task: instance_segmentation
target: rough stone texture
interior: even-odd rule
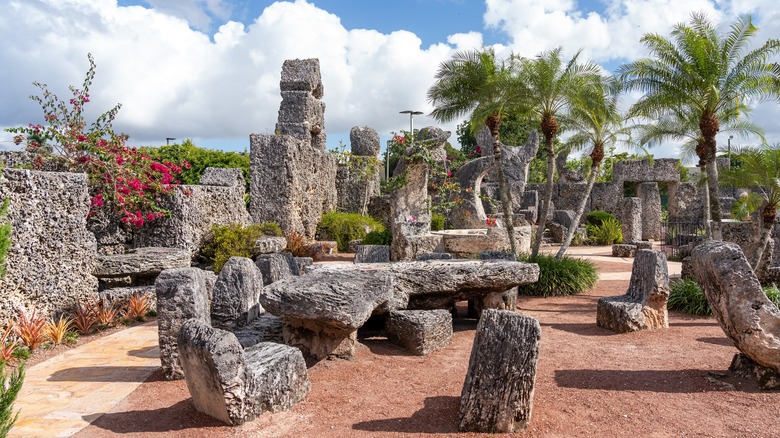
[[[710,241],[697,246],[692,253],[692,264],[697,281],[702,288],[712,311],[725,333],[740,351],[753,361],[762,366],[780,371],[780,310],[768,300],[746,258],[737,244],[728,242]]]
[[[448,253],[444,252],[433,252],[431,253],[422,253],[417,255],[415,259],[416,261],[439,260],[452,260],[452,255]]]
[[[419,356],[425,356],[433,352],[446,347],[450,342],[452,335],[452,316],[449,311],[442,309],[437,310],[403,310],[393,311],[388,315],[385,326],[388,338],[392,342],[403,347],[408,351]]]
[[[459,415],[459,430],[465,432],[510,433],[527,428],[531,419],[536,369],[541,335],[541,329],[536,319],[509,311],[487,310],[482,316],[477,328],[470,358],[468,370],[461,395]]]
[[[548,221],[546,224],[546,232],[550,232],[548,236],[546,233],[545,238],[549,237],[549,243],[562,243],[564,240],[568,232],[568,228],[558,223]]]
[[[383,170],[381,166],[377,166],[377,161],[359,160],[363,157],[352,157],[349,162],[338,164],[335,182],[337,193],[337,207],[339,211],[352,213],[367,214],[368,206],[372,197],[380,194],[380,183]]]
[[[469,308],[474,317],[480,317],[483,310],[488,309],[509,310],[514,311],[517,307],[517,303],[519,288],[515,287],[507,290],[502,293],[493,292],[480,299],[469,301]],[[479,255],[479,260],[494,260],[517,261],[517,256],[509,251],[481,251]]]
[[[586,210],[586,212],[597,210],[608,212],[620,218],[622,213],[621,204],[623,197],[623,188],[621,184],[606,182],[595,183],[591,192],[589,206]]]
[[[226,330],[230,330],[247,325],[265,311],[259,303],[259,296],[262,292],[263,281],[262,274],[259,269],[251,259],[242,257],[231,257],[224,265],[218,276],[212,292],[211,311],[211,322],[214,327]]]
[[[260,300],[264,308],[284,321],[284,342],[299,347],[306,354],[315,358],[336,357],[349,358],[354,352],[355,332],[373,314],[383,314],[400,309],[451,309],[454,302],[483,296],[496,292],[501,293],[515,286],[537,281],[539,271],[538,265],[517,262],[460,260],[438,261],[386,263],[382,264],[320,265],[304,277],[290,277],[265,287]]]
[[[483,251],[489,250],[504,251],[509,251],[511,247],[509,241],[505,228],[492,227],[482,230],[474,230],[468,233],[438,232],[433,233],[442,235],[442,240],[444,251],[450,253],[456,258],[468,258],[478,256]],[[523,253],[530,253],[532,230],[532,226],[515,226],[515,235],[517,244],[518,252]]]
[[[471,229],[484,227],[487,216],[481,197],[483,181],[493,164],[492,156],[484,156],[470,161],[469,161],[459,168],[455,174],[455,177],[461,188],[460,198],[464,201],[462,203],[453,207],[448,213],[447,220],[456,229]]]
[[[209,295],[205,271],[195,268],[176,268],[163,271],[157,278],[155,284],[157,300],[158,326],[158,332],[161,362],[165,378],[171,380],[184,378],[184,372],[180,364],[177,340],[181,326],[189,319],[197,319],[210,326]]]
[[[257,257],[256,264],[262,275],[263,284],[268,285],[282,279],[292,276],[296,276],[300,275],[298,264],[291,253],[274,253],[272,254],[262,254]]]
[[[220,168],[206,167],[199,181],[199,185],[231,187],[239,187],[244,188],[245,182],[242,169],[238,168]]]
[[[260,343],[244,351],[233,333],[211,327],[201,321],[193,319],[183,325],[178,337],[181,354],[181,361],[186,374],[187,386],[196,409],[230,425],[239,425],[252,420],[265,411],[285,410],[306,397],[310,388],[305,362],[299,351],[291,347],[272,343]]]
[[[729,367],[729,371],[741,377],[753,379],[757,380],[760,388],[766,390],[776,390],[780,389],[780,374],[777,370],[765,367],[758,364],[742,353],[736,353]]]
[[[243,178],[240,183],[232,186],[216,185],[212,186],[200,185],[189,185],[177,186],[169,196],[162,199],[161,206],[171,212],[170,217],[161,218],[142,227],[135,235],[134,247],[161,247],[178,248],[188,250],[193,257],[203,244],[213,225],[223,225],[234,224],[249,225],[250,219],[245,207]]]
[[[391,248],[391,260],[415,260],[417,255],[427,253],[444,251],[442,244],[442,236],[434,234],[416,235],[407,235],[401,234],[399,238],[399,243],[396,243],[396,239],[394,236]],[[400,248],[396,259],[393,256],[393,248]],[[404,230],[404,225],[399,223]]]
[[[426,164],[422,162],[414,162],[406,163],[405,157],[400,161],[404,164],[406,175],[406,183],[392,194],[391,206],[392,232],[393,238],[391,246],[391,260],[413,260],[416,254],[410,247],[412,243],[408,238],[414,236],[422,236],[430,234],[430,226],[431,214],[429,208],[429,199],[427,190],[428,176],[428,169]]]
[[[637,196],[641,199],[642,211],[641,215],[642,219],[642,240],[659,240],[661,237],[661,222],[662,208],[659,188],[657,183],[653,182],[645,182],[637,184]]]
[[[612,331],[622,333],[650,329],[668,328],[668,320],[667,303],[670,292],[666,253],[662,251],[644,250],[638,250],[634,260],[629,288],[625,295],[599,298],[597,305],[597,325]]]
[[[298,268],[299,275],[304,275],[309,267],[313,266],[313,257],[294,257],[294,259]]]
[[[637,251],[637,246],[633,244],[612,244],[612,256],[615,257],[629,258],[634,257]]]
[[[678,183],[672,183],[668,184],[668,218],[669,222],[681,222],[686,223],[695,222],[699,222],[703,216],[703,202],[702,197],[699,193],[696,184],[692,182],[680,182]]]
[[[679,160],[670,158],[663,158],[650,160],[641,159],[631,160],[621,160],[615,163],[613,169],[613,181],[618,182],[679,182],[680,172],[678,168],[679,164]]]
[[[553,220],[555,221],[554,212],[564,210],[576,211],[581,200],[586,196],[587,185],[584,181],[579,183],[559,183],[554,186],[553,198],[555,209],[550,212],[553,216]]]
[[[263,313],[250,323],[248,325],[232,330],[241,345],[245,349],[263,342],[268,342],[283,343],[282,328],[282,320],[279,318],[269,313]]]
[[[336,158],[326,150],[324,126],[324,104],[321,100],[323,92],[318,59],[296,60],[286,60],[283,65],[280,85],[282,98],[275,135],[250,134],[250,194],[250,214],[254,222],[276,221],[284,232],[296,231],[303,234],[309,239],[314,239],[317,225],[323,213],[334,209],[337,201],[336,179]]]
[[[387,228],[391,228],[391,196],[384,194],[374,196],[370,199],[368,207],[368,215],[378,220]]]
[[[567,229],[571,227],[575,213],[575,211],[571,210],[555,210],[553,213],[553,221],[561,225]]]
[[[624,198],[622,205],[622,212],[621,219],[623,242],[628,243],[634,242],[642,240],[642,203],[640,198],[633,197],[631,198]]]
[[[5,168],[0,176],[0,200],[9,198],[8,220],[12,226],[11,243],[6,260],[7,274],[0,281],[0,288],[3,292],[0,302],[0,320],[4,326],[11,318],[17,315],[19,308],[35,305],[42,316],[65,310],[74,302],[87,297],[97,291],[98,281],[92,275],[95,267],[96,245],[95,237],[86,229],[86,218],[89,208],[86,178],[85,174],[44,172]]]
[[[136,249],[129,253],[113,255],[97,255],[94,276],[103,279],[130,277],[132,284],[137,285],[152,284],[159,273],[167,269],[190,267],[190,251],[174,248],[147,247]]]
[[[284,251],[287,245],[287,238],[280,236],[263,236],[255,242],[255,252],[258,254],[263,254],[278,253]]]
[[[630,243],[635,246],[636,246],[637,250],[648,249],[652,249],[653,245],[653,243],[649,241],[637,241]]]
[[[356,126],[351,128],[350,133],[350,146],[352,154],[360,156],[377,157],[381,149],[380,140],[380,136],[376,130],[367,126]]]
[[[387,245],[357,245],[355,255],[354,263],[384,263],[390,261],[390,247]]]

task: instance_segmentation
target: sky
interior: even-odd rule
[[[433,109],[426,97],[440,63],[459,51],[492,46],[500,57],[513,53],[529,57],[560,46],[567,58],[582,48],[582,59],[592,60],[610,74],[624,63],[647,55],[639,39],[651,31],[668,37],[673,25],[688,21],[692,12],[703,12],[725,26],[741,14],[751,14],[759,29],[755,44],[780,36],[780,13],[772,0],[484,0],[395,0],[391,1],[325,0],[265,1],[245,0],[0,0],[0,121],[0,129],[43,122],[43,112],[28,96],[39,93],[31,82],[40,81],[65,100],[69,99],[68,85],[80,86],[88,67],[87,53],[93,53],[98,70],[91,88],[87,120],[92,120],[118,103],[122,103],[114,128],[129,135],[131,145],[162,145],[169,136],[179,142],[188,138],[201,147],[242,151],[249,148],[249,133],[273,133],[281,100],[279,85],[282,62],[295,58],[319,58],[324,86],[325,126],[330,150],[348,142],[351,127],[368,125],[380,133],[383,145],[393,132],[409,129],[409,117],[398,113],[405,109],[425,112],[414,119],[415,129],[436,124],[452,132],[451,143],[456,144],[455,128],[460,121],[440,125],[427,115]],[[750,119],[764,127],[769,143],[780,142],[780,105],[769,101],[754,108]],[[656,156],[677,157],[676,145],[668,144],[651,150]],[[9,133],[1,132],[0,150],[16,148]],[[755,139],[734,138],[733,146],[755,143]],[[724,145],[728,136],[722,133],[717,140]],[[638,96],[627,96],[626,105]]]

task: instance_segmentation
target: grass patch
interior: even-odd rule
[[[709,316],[713,313],[710,308],[705,294],[696,281],[689,279],[682,279],[670,283],[670,295],[668,301],[668,309],[699,316]],[[775,285],[763,287],[763,290],[767,297],[775,306],[780,307],[780,289]]]
[[[373,231],[384,231],[385,227],[378,221],[370,217],[354,213],[344,213],[332,211],[323,215],[318,227],[321,232],[337,242],[339,251],[347,251],[349,242],[353,240],[363,240],[367,234]]]
[[[565,256],[559,260],[552,255],[540,254],[535,257],[523,255],[518,258],[519,261],[538,264],[540,269],[539,280],[535,283],[519,287],[519,291],[521,295],[546,297],[578,294],[593,288],[599,279],[597,269],[590,261]]]

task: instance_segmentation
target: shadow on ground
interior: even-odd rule
[[[90,367],[75,367],[57,371],[50,376],[46,381],[65,382],[69,381],[76,382],[144,382],[155,371],[160,368],[157,366],[139,366],[132,367],[128,366],[124,367],[118,366],[92,366]]]
[[[392,418],[366,421],[353,424],[352,429],[357,430],[375,432],[418,433],[458,433],[458,420],[457,415],[460,404],[460,397],[448,396],[435,396],[424,399],[424,407],[407,418]]]
[[[130,433],[160,433],[192,429],[199,429],[215,427],[225,427],[223,423],[207,415],[196,411],[190,398],[179,402],[169,407],[150,410],[107,413],[92,422],[92,426],[119,434]]]
[[[615,391],[643,391],[665,393],[695,393],[724,390],[722,386],[716,385],[706,379],[709,375],[707,370],[690,369],[686,370],[606,370],[583,369],[579,370],[555,370],[555,380],[559,387],[568,388]],[[746,387],[741,389],[746,392],[756,392],[757,388]]]

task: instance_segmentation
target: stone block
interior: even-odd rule
[[[642,203],[640,198],[633,197],[631,198],[624,198],[622,204],[621,224],[622,228],[623,242],[629,243],[643,240],[642,237]]]
[[[380,194],[380,185],[382,168],[378,166],[376,162],[371,162],[367,160],[359,161],[359,156],[358,159],[352,159],[349,163],[339,164],[336,175],[337,207],[339,211],[363,214],[368,210],[368,205],[372,197]]]
[[[555,210],[553,213],[553,221],[561,225],[567,229],[571,227],[575,215],[575,211],[571,210]]]
[[[199,185],[205,185],[231,187],[239,187],[243,188],[245,185],[245,180],[242,170],[238,168],[220,168],[206,167],[199,181]]]
[[[540,325],[536,319],[509,311],[493,310],[485,310],[477,327],[466,377],[461,395],[459,414],[459,429],[463,432],[509,433],[527,428],[531,420],[536,369],[541,333]]]
[[[675,222],[690,223],[699,222],[703,216],[703,204],[702,197],[695,183],[691,182],[668,183],[668,220],[670,223]]]
[[[449,311],[442,309],[437,310],[401,310],[390,312],[386,322],[386,329],[389,340],[416,355],[425,356],[435,351],[446,347],[450,342],[452,335],[452,316]]]
[[[252,420],[263,412],[285,410],[306,397],[310,388],[306,366],[300,351],[288,346],[272,343],[261,343],[244,350],[232,333],[211,327],[201,321],[193,319],[186,322],[182,327],[177,340],[181,350],[181,360],[186,377],[187,386],[196,409],[209,415],[229,425],[239,425]]]
[[[633,265],[631,279],[627,293],[621,296],[607,297],[600,298],[597,303],[597,325],[612,331],[622,333],[650,329],[668,328],[667,302],[669,295],[669,280],[666,255],[664,251],[640,250],[636,253]]]
[[[263,284],[268,285],[287,277],[300,275],[297,263],[291,253],[273,253],[271,254],[262,254],[257,257],[256,264],[262,274]]]
[[[18,314],[18,308],[35,305],[40,315],[47,315],[68,310],[74,301],[87,298],[97,291],[99,281],[92,275],[95,269],[97,244],[95,237],[87,228],[86,218],[90,207],[86,175],[78,173],[45,172],[5,167],[0,175],[0,201],[7,198],[9,202],[7,221],[11,225],[12,243],[8,250],[6,262],[7,273],[0,281],[2,296],[0,303],[0,322],[3,326]]]
[[[387,245],[357,245],[355,255],[354,263],[384,263],[390,261],[390,247]]]
[[[207,288],[207,278],[205,271],[195,268],[176,268],[163,271],[157,278],[155,284],[157,301],[158,329],[161,363],[165,378],[169,380],[182,379],[184,374],[179,358],[177,339],[182,326],[188,319],[197,319],[210,326],[210,319],[209,298]]]
[[[218,276],[212,292],[211,311],[211,323],[216,328],[230,330],[247,325],[265,311],[259,303],[259,296],[262,292],[263,282],[262,273],[251,259],[242,257],[231,257],[224,265]]]
[[[776,369],[765,367],[754,362],[747,356],[741,353],[735,354],[729,367],[729,371],[740,377],[756,380],[762,390],[776,390],[780,389],[780,373]]]
[[[309,132],[320,133],[324,128],[324,109],[320,101],[309,93],[304,91],[281,91],[282,99],[279,111],[278,118],[279,125],[296,124],[304,122],[308,124]]]
[[[422,253],[417,255],[415,259],[416,261],[439,260],[452,260],[452,255],[448,253],[444,252],[432,252],[430,253]]]
[[[264,313],[247,325],[242,327],[238,327],[232,330],[241,345],[245,349],[263,342],[268,342],[283,343],[282,326],[282,320],[276,316],[269,313]]]
[[[612,256],[615,257],[629,258],[634,257],[637,251],[637,246],[632,244],[612,244]]]
[[[350,132],[350,146],[352,154],[358,156],[377,157],[381,149],[380,140],[380,136],[376,130],[367,126],[354,126]]]
[[[305,91],[310,93],[315,97],[319,99],[323,98],[323,85],[321,79],[319,59],[295,59],[293,60],[287,60],[283,63],[280,84],[281,91]]]
[[[642,223],[642,240],[659,240],[661,237],[661,224],[662,208],[659,188],[657,183],[653,182],[645,182],[637,184],[637,196],[641,199],[642,211],[641,217]]]
[[[595,210],[604,211],[614,215],[619,218],[622,213],[621,204],[623,197],[623,187],[622,183],[606,182],[601,183],[595,183],[592,189],[590,197],[590,202],[586,212]]]
[[[287,239],[282,236],[264,236],[256,241],[255,246],[255,252],[258,254],[262,254],[279,253],[285,250],[287,243]]]
[[[618,182],[679,182],[680,178],[679,163],[678,159],[665,158],[649,160],[644,159],[622,160],[615,163],[613,169],[613,181]]]
[[[145,284],[138,282],[148,278],[152,284],[159,273],[167,269],[190,267],[191,259],[190,252],[183,249],[155,247],[136,248],[130,253],[110,255],[98,255],[94,275],[99,278],[115,278],[130,277],[133,284],[138,285]]]
[[[304,275],[309,267],[313,266],[313,257],[294,257],[294,259],[298,268],[299,275]]]

